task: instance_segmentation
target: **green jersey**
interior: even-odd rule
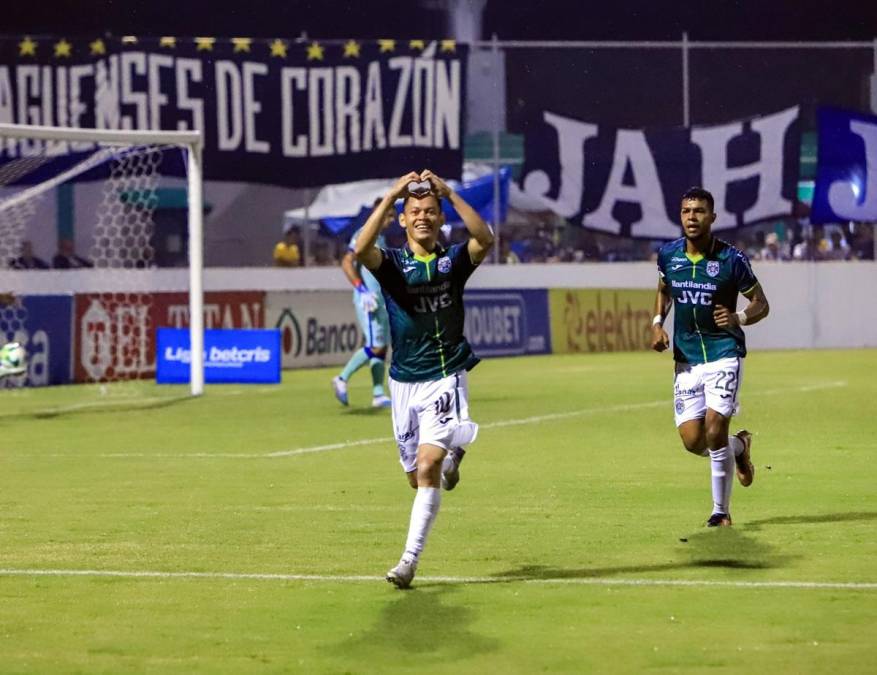
[[[420,382],[441,379],[461,370],[469,370],[479,363],[463,333],[465,316],[463,301],[464,284],[477,266],[471,262],[466,242],[445,249],[438,245],[433,253],[425,257],[416,256],[407,245],[400,249],[382,249],[383,260],[373,274],[380,283],[388,311],[392,344],[390,377],[401,382]]]
[[[716,305],[723,305],[733,312],[736,308],[738,294],[750,292],[758,283],[747,257],[741,251],[714,236],[707,255],[693,255],[686,253],[686,238],[681,238],[664,245],[659,251],[657,264],[660,277],[667,286],[674,303],[674,358],[677,362],[697,364],[709,362],[728,357],[746,357],[745,335],[740,327],[720,328],[714,323],[713,312]]]

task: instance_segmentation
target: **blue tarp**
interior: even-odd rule
[[[478,212],[487,223],[495,222],[493,216],[494,206],[494,175],[490,173],[479,177],[456,188],[457,193]],[[372,210],[372,206],[363,206],[359,213],[352,217],[327,217],[319,220],[321,226],[328,235],[348,237],[364,224]],[[509,184],[512,172],[510,167],[501,167],[499,185],[499,222],[506,220],[508,208]],[[446,223],[454,227],[463,227],[463,222],[455,211],[446,200],[443,205]],[[401,211],[401,201],[396,208]]]

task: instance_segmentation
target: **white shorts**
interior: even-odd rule
[[[439,380],[412,383],[396,381],[389,377],[389,386],[392,403],[392,417],[395,436],[399,450],[400,462],[405,472],[410,472],[416,469],[417,450],[420,445],[429,444],[447,449],[468,445],[475,440],[479,426],[469,419],[468,402],[468,375],[465,370]]]
[[[738,397],[743,371],[743,359],[738,357],[728,357],[712,362],[697,364],[676,363],[674,389],[674,403],[675,423],[677,427],[688,421],[705,417],[707,407],[726,417],[736,414],[739,408]]]

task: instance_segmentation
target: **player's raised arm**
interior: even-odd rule
[[[372,212],[361,230],[354,247],[354,254],[357,260],[370,270],[378,269],[382,261],[382,254],[375,244],[382,229],[387,211],[393,208],[396,200],[404,195],[410,182],[416,182],[420,180],[420,176],[415,172],[411,172],[399,179]]]
[[[669,348],[669,336],[663,327],[663,323],[669,311],[672,302],[667,285],[663,279],[659,279],[655,303],[655,312],[652,324],[652,339],[651,346],[654,351],[662,352]]]
[[[428,180],[439,198],[444,198],[448,199],[461,218],[470,236],[468,244],[468,250],[471,261],[475,264],[481,263],[494,244],[494,233],[490,227],[472,207],[440,178],[427,169],[421,175],[422,180]]]

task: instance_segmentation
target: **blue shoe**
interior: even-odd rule
[[[384,394],[373,396],[372,405],[373,408],[386,408],[391,407],[392,404],[390,399]]]
[[[335,397],[342,405],[347,406],[349,405],[347,386],[347,382],[343,380],[340,376],[336,376],[332,381]]]

